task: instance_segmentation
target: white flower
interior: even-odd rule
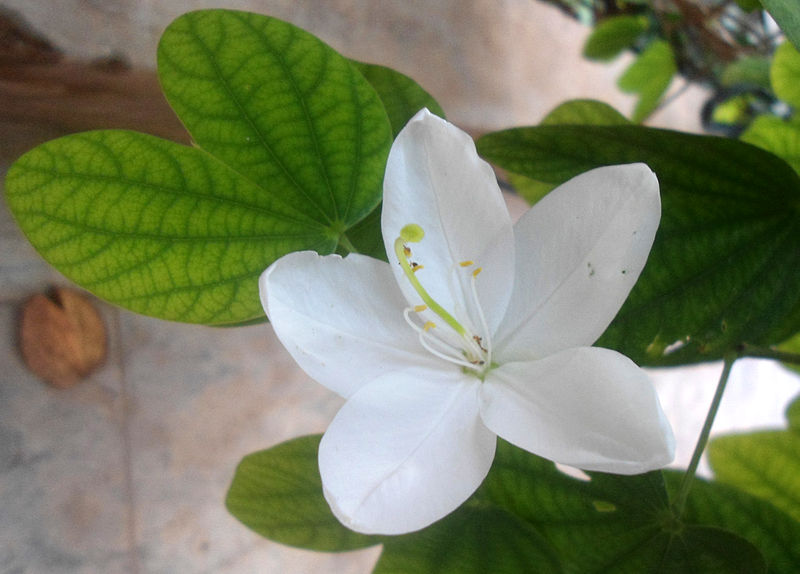
[[[590,347],[617,313],[645,264],[660,218],[659,182],[647,166],[640,164],[599,168],[574,178],[547,195],[513,226],[490,167],[478,157],[471,138],[457,128],[423,109],[408,123],[392,145],[384,181],[382,232],[390,264],[354,253],[344,258],[300,251],[280,258],[260,278],[261,300],[279,339],[309,376],[347,399],[323,437],[319,452],[319,466],[326,499],[337,518],[350,528],[365,533],[399,534],[423,528],[453,511],[473,493],[487,475],[494,456],[497,435],[529,452],[582,469],[631,475],[661,467],[673,458],[673,436],[648,377],[631,360],[613,350]]]

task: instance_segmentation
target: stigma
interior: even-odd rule
[[[423,303],[406,308],[404,312],[405,321],[417,332],[421,345],[434,355],[459,366],[467,372],[471,372],[482,379],[492,365],[492,349],[490,335],[477,293],[476,280],[482,269],[471,260],[459,261],[448,273],[469,273],[470,299],[466,302],[472,307],[479,324],[472,325],[467,314],[462,312],[463,317],[458,318],[433,298],[423,285],[419,277],[424,277],[423,265],[417,261],[411,261],[412,250],[408,243],[417,243],[423,240],[425,235],[424,231],[417,223],[404,226],[394,244],[394,250],[405,277],[421,299]]]

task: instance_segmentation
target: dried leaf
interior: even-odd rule
[[[22,312],[20,333],[21,349],[24,361],[32,372],[47,382],[59,388],[68,388],[73,386],[104,362],[107,351],[105,327],[98,312],[84,296],[71,289],[56,288],[50,298],[40,294],[35,295],[26,302]]]

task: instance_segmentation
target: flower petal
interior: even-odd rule
[[[384,182],[384,195],[382,213],[382,230],[388,256],[399,283],[410,303],[417,304],[420,300],[399,267],[394,251],[394,244],[404,226],[415,223],[424,229],[425,237],[421,242],[410,244],[413,259],[424,267],[418,275],[421,282],[435,300],[458,318],[465,309],[474,326],[479,326],[479,319],[474,316],[470,283],[472,270],[480,266],[483,270],[476,283],[479,298],[490,330],[494,331],[502,318],[510,293],[513,274],[514,246],[511,220],[491,167],[478,156],[472,139],[463,131],[423,109],[411,119],[395,140],[388,159]],[[474,267],[464,269],[458,265],[465,261],[474,261]]]
[[[498,361],[534,360],[567,348],[591,345],[602,333],[617,313],[630,292],[646,262],[660,218],[660,200],[657,178],[644,163],[597,168],[573,178],[546,196],[515,224],[516,254],[516,270],[514,289],[505,318],[495,339]]]
[[[365,533],[400,534],[424,528],[454,510],[476,490],[487,474],[494,456],[496,437],[480,421],[477,393],[480,382],[459,372],[427,371],[416,369],[387,375],[364,386],[349,399],[339,412],[323,437],[319,451],[319,464],[325,496],[337,518],[351,529]]]
[[[439,362],[421,346],[415,333],[402,318],[406,302],[397,286],[387,263],[353,253],[344,259],[337,255],[323,256],[307,251],[291,253],[279,259],[261,275],[259,285],[262,304],[279,339],[302,369],[318,382],[346,398],[367,382],[383,374],[412,365],[434,365]]]
[[[486,379],[482,391],[482,416],[486,425],[498,435],[519,447],[554,461],[582,469],[625,474],[635,474],[659,468],[669,463],[674,458],[674,440],[671,428],[664,415],[653,386],[644,372],[625,356],[607,349],[584,347],[563,351],[539,361],[511,363],[493,370]]]

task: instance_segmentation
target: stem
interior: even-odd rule
[[[680,517],[683,513],[688,495],[695,476],[700,459],[707,445],[711,429],[719,407],[732,367],[739,355],[729,353],[725,358],[722,372],[703,427],[700,434],[689,465],[684,475],[673,505],[675,517]]]
[[[773,359],[781,362],[800,365],[800,354],[782,351],[767,347],[760,347],[744,343],[738,348],[740,356],[755,358]]]
[[[354,247],[350,241],[343,232],[338,239],[339,244],[346,249],[350,253],[358,253],[358,250]]]

